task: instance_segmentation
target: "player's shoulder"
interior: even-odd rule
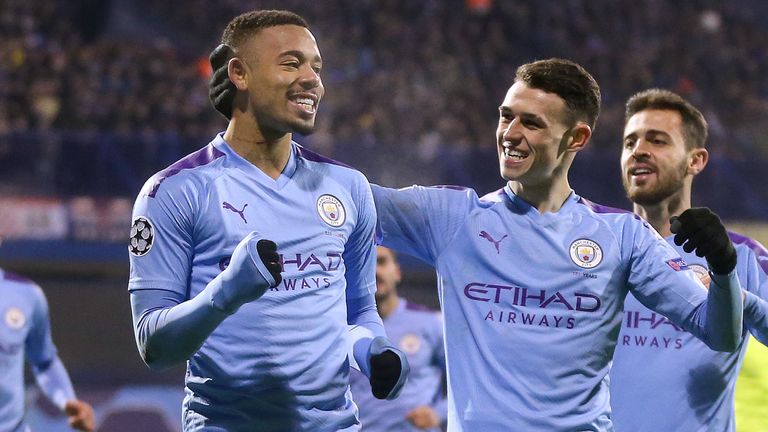
[[[12,272],[6,271],[4,269],[0,269],[0,280],[4,285],[8,285],[33,286],[37,286],[35,282],[28,278],[17,274]]]
[[[729,237],[734,244],[735,248],[743,248],[748,249],[755,253],[755,255],[768,257],[768,249],[758,241],[752,238],[742,234],[732,231],[728,230],[727,232]]]
[[[579,208],[598,217],[610,217],[623,218],[637,216],[627,210],[608,206],[596,203],[588,199],[578,195],[576,199]]]
[[[299,159],[305,162],[308,167],[317,167],[321,168],[329,175],[341,177],[348,177],[357,180],[361,179],[365,180],[364,174],[358,170],[348,165],[308,149],[297,143],[293,143],[296,155]]]
[[[758,241],[742,234],[728,230],[727,232],[729,237],[733,243],[735,248],[739,254],[754,255],[765,272],[768,273],[768,249]]]
[[[28,278],[18,274],[0,269],[0,296],[9,291],[13,291],[27,296],[40,297],[44,302],[44,295],[42,290],[39,285],[32,280]]]
[[[591,218],[602,224],[618,238],[633,238],[637,235],[645,236],[649,236],[658,241],[665,241],[658,232],[644,219],[640,216],[628,210],[598,204],[583,197],[578,196],[577,199],[577,209],[581,212],[583,216]]]
[[[153,198],[162,190],[166,192],[170,189],[181,187],[187,185],[192,188],[198,187],[209,179],[220,174],[218,169],[219,161],[223,160],[225,153],[217,148],[212,142],[204,147],[180,159],[164,169],[158,172],[148,179],[141,191],[140,196],[145,196]]]
[[[608,206],[596,203],[579,195],[576,199],[577,208],[583,213],[593,218],[605,221],[611,224],[617,224],[622,225],[629,224],[648,227],[651,227],[646,221],[636,214],[628,210]]]
[[[405,304],[404,311],[410,315],[417,315],[425,317],[439,316],[439,311],[438,311],[420,303],[415,302],[408,300],[404,299],[402,300]]]
[[[509,200],[508,196],[503,187],[497,190],[486,194],[478,198],[479,202],[486,205],[491,205]]]

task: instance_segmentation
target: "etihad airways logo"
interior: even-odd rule
[[[599,310],[602,303],[599,297],[593,294],[577,292],[573,293],[557,291],[549,291],[541,289],[532,289],[514,286],[473,282],[466,285],[463,290],[465,297],[473,301],[484,302],[489,302],[497,304],[539,308],[543,309],[552,308],[558,308],[583,312],[595,312]]]
[[[280,285],[270,288],[270,292],[281,291],[295,291],[313,289],[327,288],[331,286],[337,272],[343,270],[343,261],[341,253],[331,252],[316,252],[280,255],[280,263],[283,269],[283,279]],[[220,270],[224,271],[230,263],[231,255],[220,260],[218,264]]]

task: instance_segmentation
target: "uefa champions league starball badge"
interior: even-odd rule
[[[585,269],[591,269],[599,265],[603,258],[603,253],[601,247],[594,241],[587,239],[580,239],[573,242],[570,246],[570,256],[573,262],[578,266]]]
[[[317,210],[319,215],[324,222],[333,227],[339,227],[344,224],[346,217],[345,209],[341,201],[334,196],[329,194],[324,194],[319,197],[316,204]]]
[[[148,253],[152,246],[154,241],[154,229],[148,218],[141,216],[135,218],[130,231],[129,244],[128,248],[130,253],[135,256],[142,256]]]

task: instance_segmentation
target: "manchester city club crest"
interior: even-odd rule
[[[22,328],[26,322],[26,318],[23,312],[19,308],[15,307],[11,307],[7,309],[4,315],[4,321],[8,327],[14,330],[18,330]]]
[[[570,256],[573,262],[578,266],[582,268],[589,269],[593,268],[600,264],[603,258],[603,253],[601,247],[594,241],[587,239],[580,239],[573,242],[570,247]]]
[[[692,264],[688,266],[696,275],[705,287],[705,288],[709,289],[711,282],[711,278],[708,269],[701,265],[697,264]]]
[[[421,338],[417,335],[410,333],[408,333],[401,338],[399,342],[399,346],[402,351],[408,354],[414,354],[418,352],[421,346]]]
[[[134,219],[130,232],[129,243],[128,249],[131,254],[135,256],[142,256],[148,253],[152,246],[154,241],[154,229],[148,218],[141,216]]]
[[[341,201],[334,196],[329,194],[324,194],[319,197],[317,201],[317,210],[319,215],[324,222],[333,227],[339,227],[344,224],[346,217],[345,209]]]

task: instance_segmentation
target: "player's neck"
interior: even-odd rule
[[[223,137],[229,146],[239,155],[257,167],[273,179],[277,179],[285,168],[290,156],[292,135],[288,133],[280,134],[269,134],[260,129],[254,122],[242,117],[238,117],[231,120]]]
[[[377,308],[378,312],[382,319],[384,319],[391,315],[398,306],[400,301],[400,300],[396,293],[392,292],[380,301],[377,301]]]
[[[686,194],[681,190],[681,193],[673,195],[657,203],[648,205],[642,205],[635,203],[633,206],[634,213],[640,216],[644,219],[663,237],[667,237],[671,235],[669,218],[673,216],[676,216],[691,207],[690,193]]]
[[[568,180],[564,178],[546,183],[536,184],[525,184],[519,181],[509,181],[508,183],[512,191],[519,197],[535,208],[541,213],[550,212],[556,212],[560,210],[572,192]]]

